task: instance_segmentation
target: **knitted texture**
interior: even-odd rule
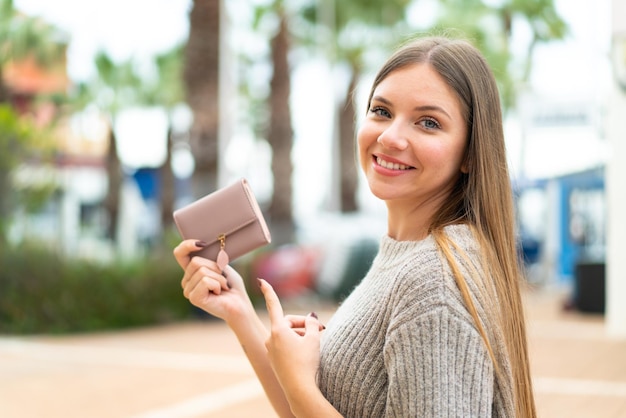
[[[342,304],[328,324],[322,338],[321,355],[318,383],[323,394],[343,416],[356,418],[379,417],[514,417],[514,409],[510,368],[501,334],[489,318],[489,304],[498,302],[488,299],[480,284],[475,282],[463,259],[454,251],[457,261],[466,280],[483,326],[489,335],[501,373],[497,379],[491,358],[471,316],[466,307],[447,262],[437,249],[434,239],[430,236],[421,241],[396,241],[385,235],[381,240],[379,251],[367,275]],[[467,225],[446,226],[445,232],[467,254],[482,281],[484,273],[480,267],[478,245]]]

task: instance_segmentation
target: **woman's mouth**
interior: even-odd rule
[[[385,160],[380,157],[375,157],[376,163],[382,167],[391,170],[407,170],[415,168],[404,164],[403,164],[395,162],[390,162]]]

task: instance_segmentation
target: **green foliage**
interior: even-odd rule
[[[24,58],[28,56],[33,56],[39,64],[50,64],[59,63],[65,57],[66,35],[57,28],[44,22],[37,18],[33,18],[19,12],[15,9],[13,0],[0,0],[0,74],[4,65],[11,60]]]
[[[554,0],[506,0],[497,5],[489,5],[481,0],[440,0],[440,9],[439,16],[431,31],[445,31],[453,28],[461,37],[469,39],[482,51],[493,70],[501,92],[504,111],[514,107],[520,91],[528,80],[532,66],[532,53],[537,44],[565,38],[567,31],[567,25],[557,13],[554,4]],[[525,25],[531,30],[532,37],[524,55],[515,59],[509,48],[514,25]]]
[[[309,31],[309,36],[313,36],[313,47],[318,48],[317,43],[322,42],[325,46],[325,53],[328,59],[334,62],[348,62],[351,69],[359,69],[364,66],[366,55],[376,51],[389,51],[399,36],[406,34],[409,30],[406,20],[406,13],[411,1],[407,0],[391,0],[383,2],[370,0],[355,0],[333,1],[325,0],[321,2],[312,2],[303,9],[301,16],[303,20],[316,28]],[[301,40],[306,34],[301,33],[305,25],[299,24],[298,29],[298,34]],[[309,43],[305,38],[303,44]]]
[[[7,105],[0,104],[0,243],[4,242],[7,227],[16,206],[20,206],[28,212],[34,212],[43,207],[48,199],[56,189],[56,185],[48,181],[35,184],[15,184],[12,177],[17,166],[28,157],[45,157],[50,148],[50,142],[51,136],[45,130],[36,128],[28,118],[21,118]]]
[[[142,101],[149,105],[159,105],[169,109],[184,101],[184,91],[182,79],[184,56],[184,48],[182,44],[176,46],[169,50],[155,56],[154,61],[156,72],[156,78],[146,81],[141,91]]]
[[[0,249],[0,332],[21,334],[38,333],[58,333],[115,329],[156,324],[190,317],[193,311],[188,301],[183,297],[180,285],[182,272],[170,254],[131,262],[121,262],[103,265],[92,262],[65,259],[48,250],[31,245],[25,245],[18,248]]]
[[[0,244],[5,240],[6,231],[12,210],[18,198],[11,184],[11,172],[23,157],[28,147],[28,143],[33,137],[33,131],[31,126],[24,120],[20,119],[12,109],[7,105],[0,104]]]
[[[19,186],[14,189],[17,195],[17,204],[28,214],[36,213],[44,208],[56,191],[59,191],[59,186],[51,181],[38,184],[33,184],[26,186]]]
[[[161,106],[169,110],[184,101],[184,91],[182,81],[182,65],[184,48],[182,44],[154,56],[152,62],[152,71],[141,71],[141,67],[137,61],[132,58],[119,62],[114,61],[105,51],[99,51],[96,55],[94,62],[97,71],[94,77],[86,82],[78,83],[70,95],[69,100],[74,109],[81,110],[94,103],[104,113],[113,119],[121,110],[134,106]]]
[[[33,128],[26,120],[20,119],[10,106],[0,104],[0,171],[11,170],[22,157],[25,150],[28,146],[28,142],[33,136]]]

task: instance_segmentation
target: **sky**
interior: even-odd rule
[[[513,173],[533,178],[550,176],[589,167],[603,162],[606,152],[602,136],[602,108],[612,84],[608,57],[610,44],[610,0],[596,0],[590,8],[588,0],[554,0],[557,10],[571,28],[566,40],[540,46],[536,49],[530,88],[522,110],[506,122],[507,144]],[[187,37],[190,0],[15,0],[15,7],[29,14],[39,16],[65,30],[70,37],[68,53],[68,73],[73,80],[84,80],[93,73],[91,59],[98,49],[104,49],[115,59],[135,58],[139,61],[184,41]],[[333,82],[323,83],[332,77],[331,70],[323,63],[313,61],[294,70],[292,91],[293,117],[296,138],[294,148],[296,197],[302,210],[314,209],[334,198],[328,194],[332,164],[331,129],[334,109],[319,110],[319,104],[333,93]],[[255,145],[245,132],[235,132],[229,152],[236,157],[236,169],[265,179],[268,154],[266,147]],[[567,111],[589,114],[591,122],[579,127],[532,127],[533,118]],[[164,148],[139,142],[129,143],[125,144],[125,159],[139,164],[162,157]],[[412,12],[416,19],[425,19],[432,11],[433,0],[422,0]],[[513,48],[523,47],[527,34],[522,30],[516,34]],[[251,0],[230,0],[229,7],[238,2],[237,10],[243,12]],[[130,137],[141,138],[141,133],[133,134],[128,126]],[[247,157],[242,157],[242,149],[248,150]],[[268,192],[269,183],[260,188]],[[238,44],[249,44],[250,38]],[[312,84],[312,79],[323,80]]]
[[[38,16],[62,29],[70,38],[68,53],[68,73],[73,80],[84,80],[93,73],[91,59],[98,50],[104,49],[115,59],[122,60],[134,56],[140,59],[168,49],[186,39],[188,30],[188,12],[190,0],[46,0],[13,0],[16,8],[33,16]]]
[[[140,58],[165,50],[186,39],[188,28],[188,12],[191,0],[23,0],[15,0],[15,6],[26,13],[42,17],[67,31],[71,39],[68,55],[69,72],[72,79],[86,79],[93,70],[89,58],[101,47],[117,59],[124,59],[133,56]],[[557,9],[571,27],[570,35],[566,41],[537,48],[533,81],[539,90],[566,92],[593,88],[590,82],[580,83],[580,80],[592,80],[596,69],[598,54],[608,54],[610,14],[610,0],[596,0],[591,8],[587,0],[555,0]],[[413,19],[421,23],[432,14],[432,0],[421,0],[414,9]],[[563,77],[563,69],[567,67],[569,63],[571,77]],[[573,77],[572,71],[578,74],[578,84],[572,87]],[[241,0],[234,0],[239,2],[238,10],[245,7],[248,2]]]

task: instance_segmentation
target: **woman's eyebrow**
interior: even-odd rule
[[[447,118],[452,119],[449,113],[445,111],[445,109],[439,106],[435,105],[421,105],[413,108],[414,111],[420,111],[422,112],[426,111],[435,112],[441,113],[447,117]],[[373,96],[370,102],[376,101],[380,102],[386,105],[390,106],[393,104],[389,100],[381,96]]]
[[[450,119],[452,119],[449,113],[445,111],[442,107],[434,105],[423,105],[421,106],[416,106],[413,110],[420,111],[433,111],[438,112],[443,114]]]
[[[373,96],[370,102],[374,101],[378,101],[384,103],[382,104],[391,105],[391,102],[383,97],[381,96]]]
[[[443,107],[435,105],[422,105],[420,106],[416,106],[412,109],[415,111],[422,112],[435,112],[440,113],[447,117],[448,119],[452,119],[452,117]],[[392,105],[390,101],[381,96],[372,96],[370,103],[374,101],[380,102],[388,106]]]

